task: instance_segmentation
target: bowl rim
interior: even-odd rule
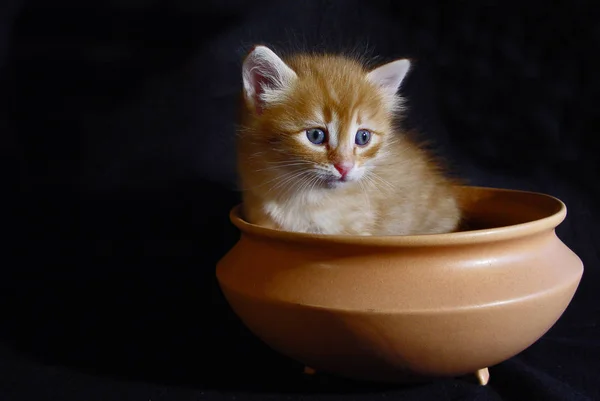
[[[436,234],[402,235],[378,235],[368,236],[316,234],[278,230],[250,223],[241,218],[241,210],[243,203],[238,204],[230,210],[229,216],[230,222],[240,230],[242,234],[294,243],[328,245],[350,245],[374,247],[409,247],[432,246],[461,245],[508,240],[527,236],[546,231],[553,231],[566,218],[567,210],[565,203],[556,197],[540,192],[479,186],[469,186],[463,185],[457,187],[469,190],[480,191],[490,193],[508,193],[533,196],[552,202],[556,205],[557,211],[543,218],[513,225],[448,233]]]

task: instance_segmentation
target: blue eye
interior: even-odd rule
[[[326,138],[326,135],[324,131],[320,129],[308,129],[307,131],[306,129],[306,134],[309,141],[314,144],[319,145],[324,143]]]
[[[362,129],[357,131],[355,138],[355,143],[360,146],[363,146],[367,144],[370,140],[372,135],[370,131]]]

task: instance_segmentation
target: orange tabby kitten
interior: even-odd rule
[[[443,233],[455,230],[460,220],[460,211],[450,181],[442,175],[422,150],[393,128],[394,113],[400,112],[402,101],[397,92],[410,67],[410,60],[400,59],[368,71],[358,60],[340,56],[297,54],[283,60],[266,46],[256,46],[244,60],[243,71],[244,106],[238,141],[238,167],[243,193],[243,213],[248,222],[281,230],[325,234],[362,235],[398,235]]]

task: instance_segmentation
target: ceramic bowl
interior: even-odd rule
[[[566,217],[566,207],[560,200],[545,194],[479,187],[461,187],[461,200],[466,216],[465,225],[460,231],[447,234],[404,236],[373,236],[369,237],[316,235],[279,231],[250,224],[243,220],[239,206],[231,210],[230,219],[241,232],[240,241],[219,261],[216,272],[221,288],[232,309],[252,332],[275,350],[316,370],[355,379],[400,382],[464,375],[475,372],[484,375],[487,367],[500,363],[529,347],[552,327],[568,306],[579,284],[583,271],[582,261],[556,236],[555,229]]]

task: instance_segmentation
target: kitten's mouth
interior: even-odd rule
[[[351,180],[347,177],[329,177],[324,180],[324,181],[326,185],[330,188],[335,188],[345,184],[349,182]]]

